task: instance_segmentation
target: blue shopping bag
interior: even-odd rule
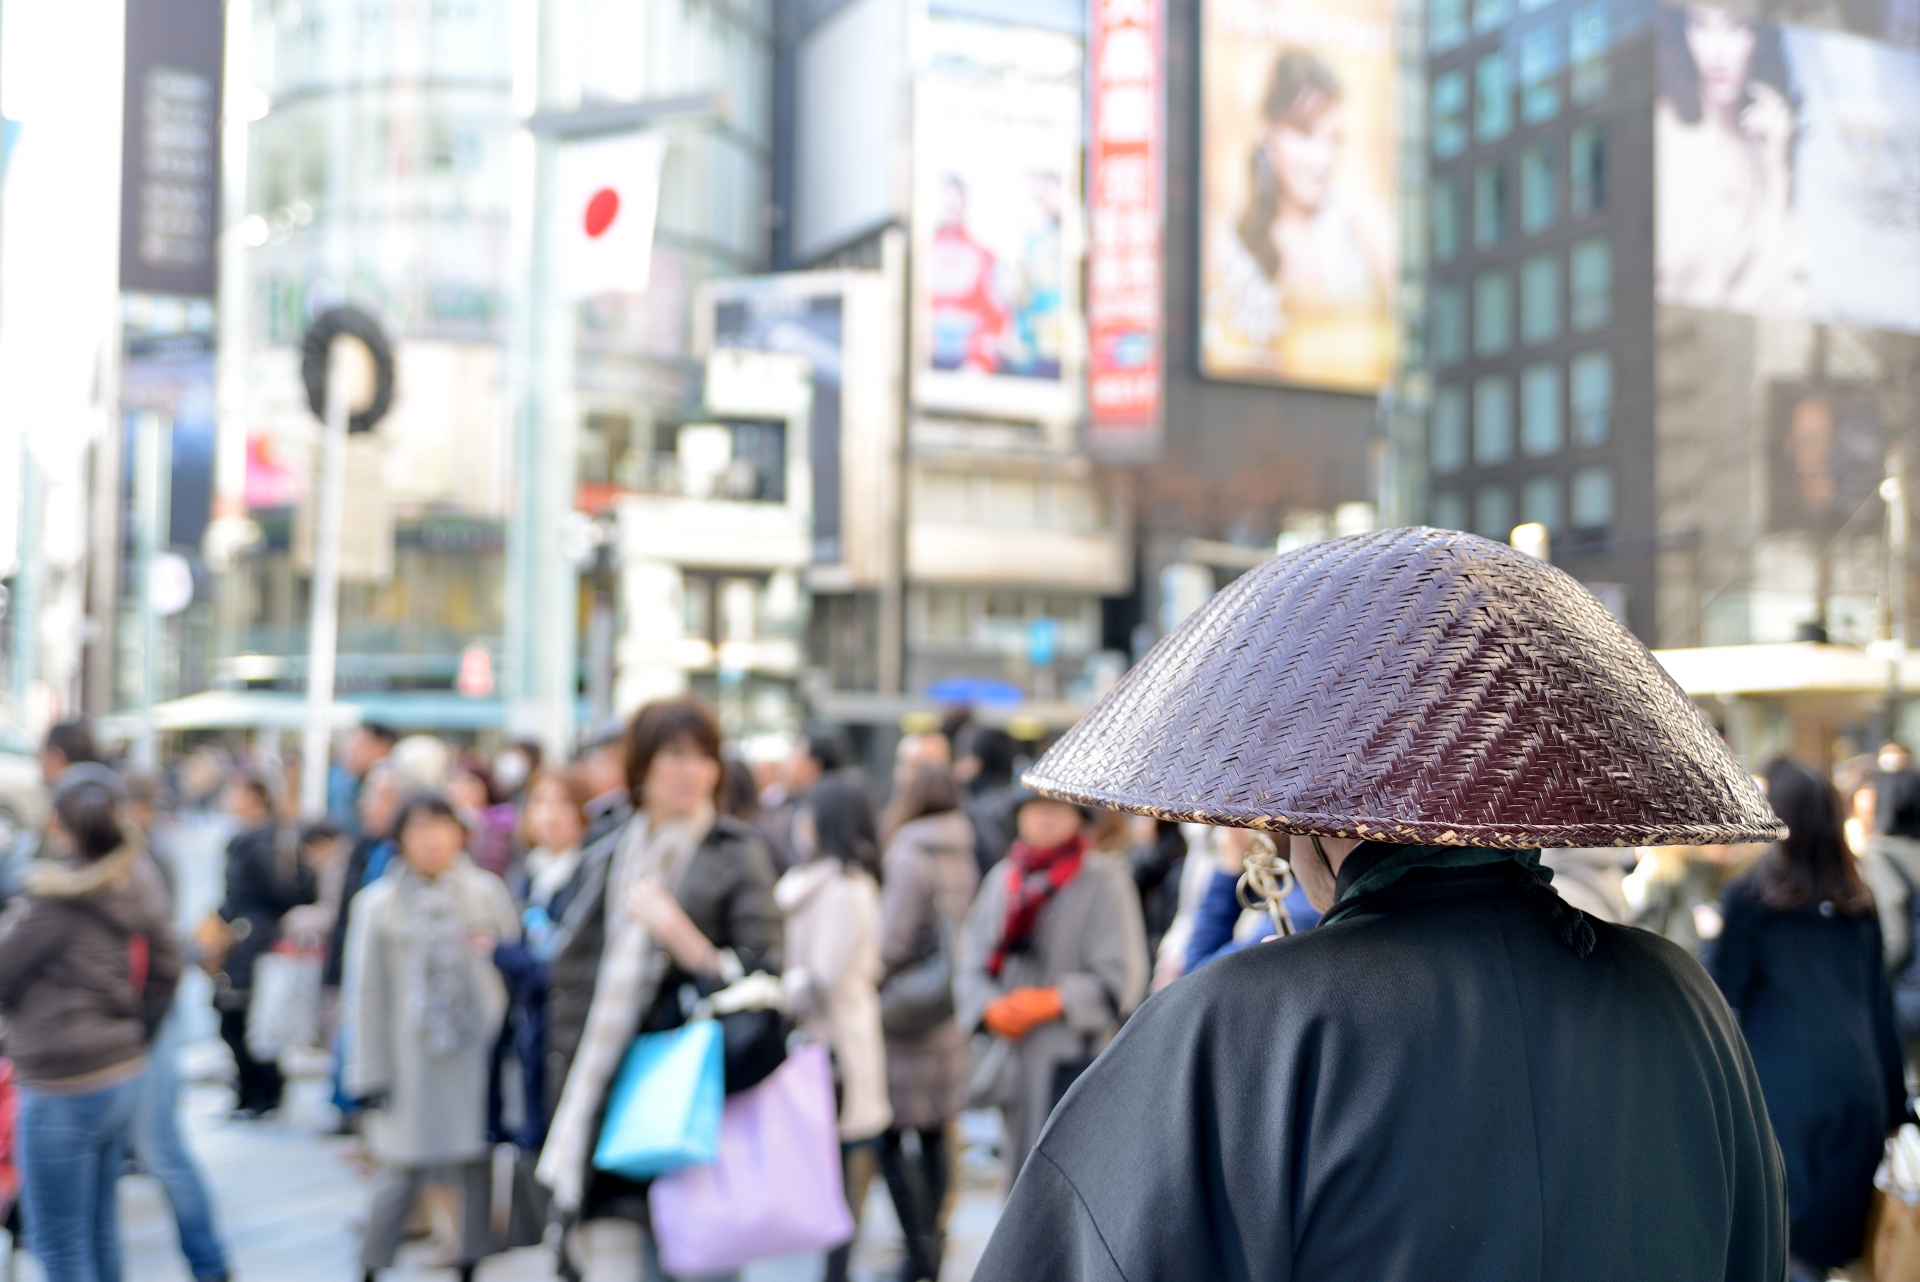
[[[628,1179],[642,1180],[691,1164],[712,1162],[717,1158],[724,1089],[722,1036],[718,1020],[700,1020],[672,1031],[639,1035],[631,1045],[609,1092],[608,1106],[593,1158],[594,1167]]]

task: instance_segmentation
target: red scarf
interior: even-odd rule
[[[1049,899],[1075,877],[1080,870],[1088,843],[1084,833],[1077,833],[1067,841],[1049,850],[1036,850],[1023,840],[1016,840],[1008,853],[1006,913],[1000,939],[987,963],[989,974],[998,979],[1008,955],[1026,949],[1036,928],[1040,913]]]

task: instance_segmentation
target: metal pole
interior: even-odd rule
[[[303,816],[317,818],[325,815],[337,644],[340,542],[344,503],[345,459],[350,399],[346,344],[336,340],[329,351],[326,412],[317,489],[311,592],[309,654],[306,717],[302,740],[300,810]]]
[[[12,616],[13,648],[11,677],[13,690],[12,713],[16,721],[34,731],[40,727],[28,724],[28,704],[34,682],[38,679],[39,639],[39,595],[44,565],[43,536],[43,488],[38,460],[23,434],[20,440],[19,566],[13,593],[7,607]]]
[[[156,765],[156,733],[153,721],[153,707],[158,701],[158,616],[152,601],[153,568],[164,537],[167,440],[161,414],[145,410],[136,416],[134,491],[135,513],[135,574],[132,594],[137,612],[140,653],[140,728],[132,746],[134,762],[145,769]]]
[[[1886,458],[1886,478],[1880,490],[1887,506],[1888,534],[1888,590],[1890,647],[1887,704],[1887,739],[1897,739],[1900,731],[1900,709],[1903,693],[1903,667],[1908,645],[1908,581],[1909,515],[1904,483],[1904,456],[1900,445],[1889,448]]]

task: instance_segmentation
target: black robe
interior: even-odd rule
[[[1022,1171],[975,1277],[980,1282],[1171,1279],[1390,1282],[1587,1279],[1776,1282],[1787,1274],[1784,1174],[1753,1065],[1728,1007],[1704,971],[1680,949],[1649,933],[1593,921],[1598,945],[1581,959],[1517,890],[1516,869],[1417,870],[1330,926],[1245,950],[1205,968],[1149,1000],[1063,1100]]]

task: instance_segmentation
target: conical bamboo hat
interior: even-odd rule
[[[1786,830],[1712,727],[1636,638],[1571,576],[1502,543],[1462,533],[1408,527],[1325,541],[1274,558],[1231,583],[1165,638],[1023,777],[1026,785],[1047,796],[1171,819],[1403,843],[1552,848],[1767,841]]]

